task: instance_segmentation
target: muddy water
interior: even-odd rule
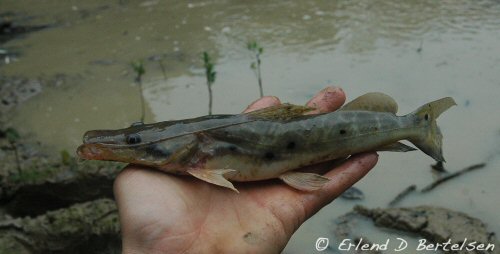
[[[33,77],[63,75],[67,77],[61,84],[45,86],[41,94],[18,107],[11,117],[12,123],[24,133],[34,133],[37,139],[55,151],[63,149],[72,150],[77,146],[85,130],[99,128],[122,128],[140,118],[140,97],[129,62],[143,58],[145,64],[144,93],[147,103],[146,121],[150,122],[206,115],[208,102],[200,52],[207,51],[213,55],[216,63],[217,79],[214,86],[214,113],[237,113],[258,96],[257,81],[250,67],[252,56],[245,47],[246,41],[257,40],[264,46],[263,65],[264,92],[292,103],[304,103],[315,93],[328,84],[342,86],[350,99],[369,91],[380,91],[396,97],[402,114],[410,112],[426,102],[446,96],[453,96],[459,105],[440,117],[439,122],[444,136],[444,151],[448,170],[455,171],[474,163],[487,161],[487,167],[450,182],[427,194],[415,195],[404,200],[401,205],[432,204],[462,211],[487,221],[492,230],[500,233],[500,221],[497,216],[500,209],[498,180],[500,176],[500,119],[498,114],[500,91],[500,3],[496,1],[309,1],[281,2],[253,1],[245,4],[228,1],[197,2],[155,1],[65,1],[0,1],[0,12],[11,11],[32,17],[31,22],[55,25],[50,28],[7,43],[1,47],[22,52],[18,60],[0,67],[0,74]],[[366,200],[361,203],[370,207],[386,205],[399,191],[412,184],[422,187],[434,179],[428,167],[433,161],[419,151],[405,154],[383,153],[376,168],[356,186],[365,192]],[[333,219],[351,209],[355,202],[337,200],[322,210],[299,229],[286,248],[285,253],[314,253],[315,238],[332,235]],[[371,240],[384,239],[386,234],[367,227]]]

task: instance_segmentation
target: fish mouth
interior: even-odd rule
[[[106,158],[106,154],[110,154],[106,152],[107,149],[101,145],[96,143],[87,143],[89,144],[84,144],[80,145],[77,149],[77,154],[80,158],[90,160],[102,160]]]
[[[82,159],[91,160],[99,160],[116,161],[129,162],[125,159],[120,157],[124,157],[119,155],[115,150],[105,144],[97,143],[89,143],[87,144],[83,144],[78,147],[76,152],[78,156]]]
[[[87,144],[83,144],[78,147],[76,153],[79,158],[87,160],[115,161],[119,162],[130,163],[134,162],[133,156],[130,155],[129,151],[124,151],[119,149],[117,150],[111,147],[106,144],[96,143],[89,143]]]

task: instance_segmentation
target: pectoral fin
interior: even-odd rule
[[[239,193],[239,192],[233,185],[233,184],[224,177],[224,174],[232,172],[234,172],[237,170],[229,169],[190,169],[186,171],[193,176],[201,180],[220,186],[228,188],[234,191]]]
[[[417,150],[416,148],[411,147],[399,142],[398,142],[383,146],[377,149],[377,151],[384,151],[401,152],[405,152]]]
[[[299,190],[306,191],[313,191],[322,188],[324,184],[328,182],[330,179],[317,174],[312,173],[294,172],[287,172],[279,176],[279,178],[292,187]]]

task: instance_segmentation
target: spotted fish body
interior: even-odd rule
[[[227,128],[208,131],[206,135],[215,140],[211,142],[204,142],[200,150],[207,154],[217,154],[217,156],[210,156],[204,163],[209,168],[238,168],[237,172],[227,179],[239,181],[259,180],[273,178],[280,174],[296,168],[320,162],[348,156],[359,152],[375,150],[379,147],[394,143],[402,139],[410,138],[418,135],[418,128],[414,128],[417,119],[410,116],[398,117],[389,113],[377,113],[365,111],[340,111],[316,116],[310,115],[286,122],[266,121],[258,121],[239,126],[232,126]]]
[[[252,181],[279,178],[295,188],[308,191],[318,189],[330,179],[315,174],[292,171],[301,167],[348,156],[356,153],[379,150],[408,151],[414,149],[397,142],[401,140],[407,140],[438,161],[444,161],[441,149],[441,134],[434,120],[444,111],[456,103],[450,98],[444,98],[425,105],[414,112],[404,116],[396,116],[397,106],[389,96],[373,93],[360,97],[347,105],[339,111],[316,115],[302,115],[308,108],[287,104],[245,114],[208,116],[192,119],[136,126],[120,130],[87,132],[84,137],[84,144],[78,148],[78,154],[84,159],[112,160],[151,166],[169,173],[182,174],[190,174],[205,181],[236,190],[230,181]]]

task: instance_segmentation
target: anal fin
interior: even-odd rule
[[[287,184],[292,187],[299,190],[306,191],[314,191],[319,189],[323,187],[323,185],[327,183],[330,179],[320,175],[312,173],[296,172],[287,172],[280,175],[279,178]]]
[[[384,151],[401,152],[405,152],[417,150],[417,149],[404,144],[399,142],[395,142],[397,143],[394,143],[380,147],[381,148],[375,149],[378,151]]]
[[[238,193],[240,192],[235,188],[233,184],[224,177],[224,174],[232,172],[234,172],[237,170],[229,169],[190,169],[186,171],[193,176],[201,180],[220,186],[228,188]]]

